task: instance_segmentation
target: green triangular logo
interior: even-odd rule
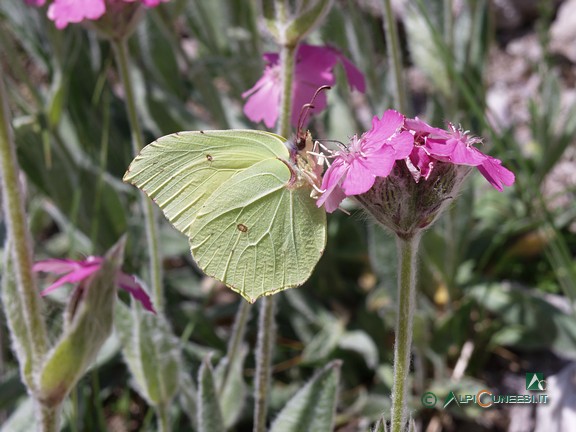
[[[450,391],[450,392],[445,399],[444,402],[443,408],[445,409],[452,401],[455,401],[458,406],[460,406],[456,396],[453,391]]]
[[[544,391],[546,387],[542,384],[545,384],[544,377],[543,373],[526,373],[526,390],[537,391]]]

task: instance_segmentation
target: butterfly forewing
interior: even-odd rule
[[[268,159],[287,159],[289,155],[282,137],[268,132],[244,130],[223,130],[221,131],[205,131],[181,132],[163,137],[145,147],[132,163],[124,177],[125,180],[140,188],[159,205],[170,222],[179,230],[187,235],[198,211],[209,197],[228,179],[258,162]]]

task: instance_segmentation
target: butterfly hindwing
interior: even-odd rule
[[[286,186],[291,178],[291,170],[277,158],[260,162],[231,178],[214,193],[198,213],[189,233],[192,253],[199,265],[207,274],[224,281],[248,300],[253,301],[261,295],[268,295],[287,288],[297,286],[307,280],[321,255],[326,241],[325,212],[316,207],[308,188],[290,188]]]

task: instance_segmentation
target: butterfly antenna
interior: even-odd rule
[[[331,86],[325,85],[318,88],[315,92],[310,102],[302,106],[302,108],[299,115],[297,127],[298,127],[298,134],[300,135],[310,110],[314,108],[314,102],[316,98],[322,91],[331,89]]]

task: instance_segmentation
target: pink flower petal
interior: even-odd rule
[[[433,127],[429,125],[417,117],[413,119],[406,119],[405,124],[408,129],[413,131],[417,133],[423,133],[428,135],[432,135],[432,137],[448,139],[450,137],[447,131],[442,129]]]
[[[35,6],[39,7],[44,5],[45,4],[45,0],[24,0],[26,4],[30,5],[31,6]]]
[[[434,165],[434,161],[422,147],[417,147],[415,146],[409,157],[409,162],[407,165],[410,171],[416,182],[419,182],[422,177],[427,180],[431,173],[433,169]]]
[[[268,128],[272,128],[277,121],[280,101],[281,88],[277,81],[276,71],[271,68],[269,68],[253,87],[247,91],[243,93],[243,97],[248,99],[244,107],[244,112],[249,119],[255,122],[263,121]]]
[[[405,159],[407,157],[411,154],[414,147],[414,138],[411,133],[405,131],[390,139],[389,143],[389,147],[393,148],[394,152],[394,156],[395,160]]]
[[[452,163],[462,165],[477,166],[481,164],[486,160],[487,156],[482,153],[472,145],[468,146],[465,142],[457,140],[452,140],[457,142],[453,151],[450,155],[450,160]],[[451,140],[447,140],[450,142]]]
[[[365,163],[366,159],[354,158],[350,164],[350,168],[344,179],[342,181],[342,189],[347,196],[357,195],[368,191],[373,185],[375,181],[375,176],[370,169]]]
[[[57,274],[62,274],[77,270],[83,267],[77,261],[65,259],[49,259],[37,262],[33,266],[33,272],[47,272]]]
[[[153,306],[149,296],[144,289],[138,282],[134,276],[119,272],[116,280],[120,287],[121,288],[128,292],[133,296],[135,300],[139,301],[145,309],[153,313],[156,313]]]
[[[501,161],[488,155],[486,159],[482,164],[477,167],[480,172],[489,182],[494,188],[501,192],[503,191],[503,185],[510,186],[515,182],[515,176],[512,172],[501,165]]]
[[[340,186],[337,185],[333,188],[322,195],[317,201],[316,205],[320,208],[323,204],[326,212],[331,213],[338,209],[341,203],[346,197],[346,195]]]
[[[337,209],[339,205],[346,196],[343,191],[340,185],[340,181],[346,174],[349,168],[349,167],[342,158],[337,158],[326,171],[323,177],[322,188],[325,192],[318,199],[316,203],[318,207],[325,206],[326,211],[330,213]]]
[[[73,283],[81,281],[85,279],[95,272],[99,270],[100,266],[98,264],[93,266],[85,267],[74,271],[62,277],[41,292],[41,295],[44,296],[49,294],[58,288],[66,283]]]
[[[360,70],[346,57],[344,55],[340,54],[339,58],[344,68],[347,78],[349,84],[351,88],[355,89],[363,94],[365,91],[365,80],[364,76]]]
[[[352,164],[347,177],[365,175],[367,173],[362,171],[361,167],[359,172],[354,169],[359,166],[358,164],[366,168],[372,177],[385,177],[389,175],[397,158],[396,158],[394,147],[385,144],[382,148],[375,152],[367,154],[366,157],[361,157],[355,158]],[[344,187],[345,192],[354,195],[366,192],[373,185],[374,181],[373,180],[369,187],[363,191],[352,193],[350,188]]]
[[[78,23],[84,20],[84,19],[95,20],[99,19],[106,11],[104,0],[55,0],[49,7],[47,12],[48,18],[54,21],[57,28],[62,30],[70,23]]]
[[[404,116],[397,111],[389,109],[383,115],[381,119],[376,116],[373,117],[372,122],[372,129],[365,134],[365,137],[368,142],[367,145],[371,146],[370,142],[379,143],[378,148],[380,146],[402,127],[404,123]]]
[[[142,0],[142,2],[145,6],[150,7],[155,7],[159,5],[159,4],[163,2],[167,2],[169,0]]]

